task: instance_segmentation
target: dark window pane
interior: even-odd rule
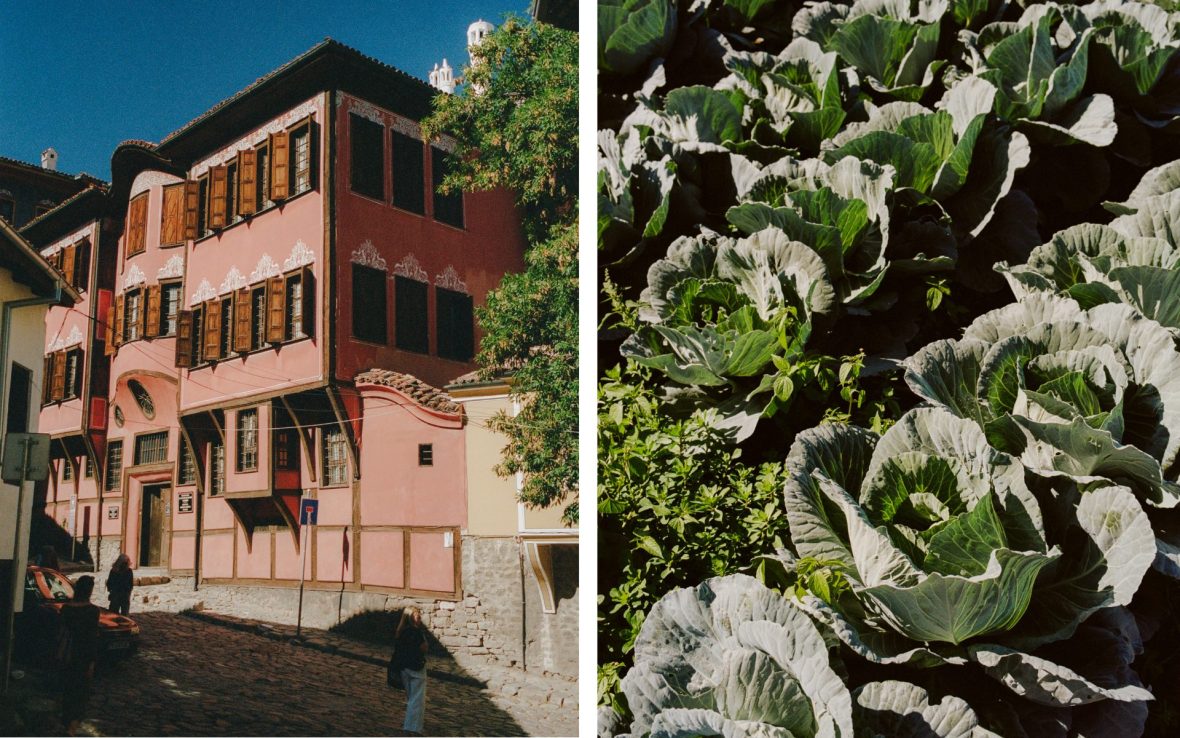
[[[384,199],[383,173],[384,165],[384,126],[350,113],[351,156],[350,161],[351,187],[354,192],[380,200]]]
[[[387,344],[387,324],[386,275],[384,271],[360,265],[355,263],[352,268],[353,288],[353,334],[357,339],[382,344]]]
[[[171,336],[176,334],[177,324],[177,316],[180,310],[181,282],[162,285],[161,314],[160,324],[162,329],[161,336]]]
[[[257,469],[258,451],[258,415],[257,410],[240,410],[237,415],[238,425],[236,471],[253,471]]]
[[[122,468],[122,441],[113,441],[108,445],[107,454],[107,465],[105,483],[105,487],[106,491],[121,490]]]
[[[396,346],[401,349],[422,353],[428,353],[427,293],[427,284],[403,277],[396,277],[395,282],[395,318]]]
[[[12,363],[6,430],[10,433],[15,432],[20,433],[27,432],[31,399],[32,371],[16,363]]]
[[[474,341],[473,328],[473,305],[471,296],[462,293],[437,287],[436,292],[437,320],[437,336],[438,356],[467,362],[472,358]]]
[[[420,214],[424,214],[424,145],[421,140],[398,132],[392,131],[392,149],[393,203],[396,207]]]
[[[461,228],[464,224],[462,192],[458,192],[448,195],[439,194],[438,187],[450,170],[450,157],[447,153],[436,147],[432,147],[432,180],[434,215],[435,220]]]

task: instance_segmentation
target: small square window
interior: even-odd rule
[[[433,444],[418,444],[418,462],[420,466],[433,466]]]

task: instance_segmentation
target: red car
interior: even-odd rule
[[[62,604],[74,596],[73,584],[65,574],[54,569],[31,565],[27,567],[23,611],[17,614],[14,656],[29,661],[46,659],[55,641]],[[133,619],[100,607],[98,647],[100,658],[122,658],[138,650],[140,627]]]

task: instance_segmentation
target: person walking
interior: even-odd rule
[[[73,599],[62,604],[57,655],[62,668],[61,681],[62,719],[67,727],[67,735],[76,736],[80,722],[86,711],[97,655],[99,608],[90,602],[95,582],[93,576],[83,575],[75,582]]]
[[[109,609],[118,614],[127,615],[129,611],[129,604],[134,582],[133,573],[130,564],[130,560],[127,554],[121,553],[114,562],[106,581],[106,585],[110,599]]]
[[[425,655],[428,648],[428,644],[420,610],[416,607],[408,607],[403,612],[395,633],[395,649],[402,672],[402,680],[406,693],[406,713],[402,729],[414,735],[422,735],[426,687]]]

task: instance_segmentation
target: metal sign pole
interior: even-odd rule
[[[308,523],[301,523],[301,558],[300,578],[296,637],[301,636],[301,622],[304,587],[306,560],[307,538],[307,533]],[[301,522],[303,517],[306,513],[301,510]]]
[[[3,683],[3,694],[8,695],[11,666],[11,658],[14,645],[14,626],[16,607],[16,598],[23,593],[23,578],[19,569],[19,559],[21,532],[21,521],[23,510],[23,502],[24,480],[27,475],[32,438],[26,438],[21,441],[24,447],[21,474],[21,480],[18,485],[16,525],[14,539],[12,566],[12,583],[10,600],[7,613],[7,626]]]

